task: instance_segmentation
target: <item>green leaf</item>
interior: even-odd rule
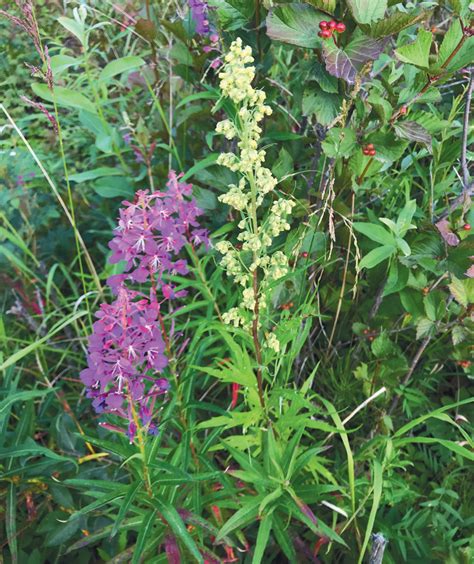
[[[85,110],[93,114],[97,113],[94,104],[89,101],[84,95],[74,90],[58,86],[55,86],[52,93],[46,84],[34,83],[32,85],[32,89],[35,94],[41,98],[51,103],[55,100],[58,106],[62,106],[69,107],[81,110]]]
[[[451,275],[451,282],[448,286],[451,292],[456,301],[461,305],[466,308],[469,304],[468,296],[466,288],[464,282],[460,280],[453,275]]]
[[[266,515],[261,519],[257,535],[254,554],[252,560],[252,564],[260,564],[264,556],[267,545],[272,527],[272,515]]]
[[[87,41],[86,42],[85,28],[84,24],[77,21],[77,20],[65,17],[59,17],[58,22],[67,30],[71,33],[79,40],[83,47],[86,47]]]
[[[0,417],[6,412],[10,405],[18,401],[27,401],[38,397],[42,397],[52,392],[55,388],[50,388],[43,390],[18,391],[11,394],[4,400],[0,402]]]
[[[387,0],[347,0],[350,9],[356,21],[361,24],[367,24],[381,19],[384,17],[387,6]]]
[[[258,513],[259,506],[262,500],[262,496],[252,497],[247,496],[247,497],[241,499],[242,507],[228,519],[219,532],[219,533],[216,539],[217,542],[237,528],[241,528],[254,520]]]
[[[397,48],[395,53],[399,60],[406,63],[426,69],[429,68],[429,56],[432,39],[432,33],[420,28],[416,39],[413,43]]]
[[[322,147],[326,155],[331,158],[336,158],[349,157],[357,145],[356,135],[353,129],[347,128],[343,128],[333,127],[328,133],[322,144]]]
[[[175,508],[161,497],[159,496],[155,496],[152,501],[166,521],[174,533],[177,539],[178,539],[186,546],[190,553],[198,563],[203,564],[203,558],[196,545],[194,540],[186,528],[179,514]]]
[[[71,316],[53,327],[47,335],[35,341],[23,349],[15,353],[6,359],[0,366],[0,371],[4,370],[17,362],[41,346],[45,342],[49,341],[53,336],[64,329],[64,328],[73,323],[78,319],[88,314],[86,311],[80,311]]]
[[[392,234],[381,226],[375,224],[367,223],[355,222],[352,227],[357,231],[365,235],[370,239],[383,245],[395,245],[395,240]]]
[[[69,176],[69,180],[73,182],[80,183],[99,178],[111,176],[120,176],[122,173],[122,171],[116,168],[108,167],[100,167],[79,173],[76,173]]]
[[[5,512],[6,510],[5,520],[6,535],[10,552],[12,564],[18,564],[18,546],[17,541],[16,518],[16,506],[17,502],[16,487],[12,482],[7,485],[7,490]]]
[[[396,135],[402,139],[406,139],[424,144],[428,149],[431,153],[432,145],[432,138],[428,131],[421,125],[414,121],[406,121],[402,122],[395,122],[394,127]]]
[[[68,540],[78,531],[81,526],[80,520],[73,520],[66,523],[58,522],[55,528],[50,535],[47,536],[45,544],[47,546],[58,546],[64,543]]]
[[[463,33],[460,21],[456,19],[452,23],[444,36],[443,41],[440,47],[438,57],[436,64],[432,69],[433,73],[440,72],[443,68],[450,72],[453,72],[470,65],[474,62],[474,37],[467,37],[460,48],[457,48],[463,36]],[[446,67],[443,67],[456,49],[458,49],[455,55],[450,60]]]
[[[222,26],[226,31],[239,30],[246,27],[248,23],[252,20],[255,10],[255,3],[247,0],[208,0],[208,5],[217,9],[218,18]]]
[[[456,14],[457,15],[463,17],[467,16],[469,13],[470,6],[471,2],[471,0],[449,0],[449,3]]]
[[[184,182],[191,178],[198,172],[215,164],[217,159],[219,155],[218,153],[211,153],[206,157],[198,162],[193,166],[187,170],[187,171],[184,175],[181,180]]]
[[[409,437],[407,438],[394,440],[393,443],[394,448],[408,444],[414,443],[425,444],[431,444],[444,447],[461,456],[472,462],[474,461],[474,453],[471,451],[453,441],[438,438],[430,437]]]
[[[267,33],[270,38],[277,41],[308,48],[315,48],[321,46],[321,40],[318,36],[319,28],[319,23],[328,18],[325,14],[306,4],[298,3],[290,3],[292,4],[281,5],[271,10],[266,20]]]
[[[76,66],[80,64],[81,60],[67,55],[55,55],[50,59],[50,63],[53,74],[55,77],[68,68],[72,66]]]
[[[113,178],[107,177],[98,178],[93,184],[94,191],[103,198],[112,198],[119,197],[132,198],[134,194],[134,190],[129,177],[117,176]]]
[[[373,268],[394,254],[396,250],[396,247],[391,245],[384,245],[371,251],[366,255],[362,259],[359,264],[359,270],[364,268],[369,269]]]
[[[374,489],[372,505],[365,531],[364,540],[359,557],[358,564],[362,564],[367,547],[371,536],[375,521],[376,516],[380,503],[382,494],[383,482],[383,470],[382,466],[378,460],[374,460],[373,469],[373,479]]]
[[[363,32],[367,35],[374,38],[379,38],[397,34],[404,29],[422,21],[427,19],[430,13],[425,11],[419,14],[415,14],[397,11],[379,21],[370,25],[364,24],[360,26]]]
[[[115,60],[108,63],[101,72],[99,76],[99,81],[107,81],[115,76],[139,67],[145,64],[145,62],[141,57],[135,56],[127,56]]]
[[[21,445],[19,445],[0,449],[0,459],[11,458],[43,456],[61,462],[70,462],[77,466],[76,462],[73,458],[62,456],[45,447],[38,445],[33,439],[29,438]]]
[[[417,207],[415,198],[406,202],[405,206],[401,211],[397,219],[396,226],[397,231],[399,236],[402,237],[406,234],[408,230],[412,229],[414,227],[411,222],[416,211]]]
[[[153,536],[152,533],[153,526],[156,519],[157,513],[157,509],[152,509],[144,517],[138,532],[138,536],[136,544],[133,552],[133,556],[131,562],[133,564],[139,564],[142,560],[145,544],[148,539]]]
[[[316,88],[315,92],[314,86],[310,91],[306,92],[303,97],[302,106],[304,115],[309,116],[314,115],[318,123],[322,125],[327,126],[333,121],[340,111],[341,103],[341,98],[337,95],[328,93]]]

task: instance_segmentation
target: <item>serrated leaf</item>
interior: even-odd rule
[[[396,11],[383,19],[370,25],[364,24],[360,26],[363,32],[367,35],[374,38],[380,38],[392,35],[397,34],[404,29],[424,20],[428,18],[430,12],[422,12],[419,14],[412,14],[400,11]]]
[[[135,56],[127,56],[112,61],[107,64],[101,72],[99,76],[99,81],[106,81],[118,75],[123,73],[140,67],[146,63],[141,57]]]
[[[395,50],[395,54],[400,61],[419,67],[427,69],[429,66],[429,57],[432,40],[432,33],[420,28],[416,40],[410,44],[402,46]]]
[[[222,26],[226,31],[239,30],[243,28],[252,20],[255,10],[255,3],[247,0],[208,0],[208,4],[209,6],[217,9],[218,18]]]
[[[474,37],[467,37],[460,48],[458,48],[460,42],[463,36],[463,33],[460,21],[457,19],[452,22],[444,37],[440,47],[436,64],[432,69],[433,73],[439,72],[443,69],[452,72],[468,66],[474,62]],[[452,54],[457,48],[455,55],[451,58]],[[449,58],[449,62],[446,66],[446,64]]]
[[[319,28],[319,23],[327,18],[325,14],[306,4],[298,3],[293,3],[279,6],[270,11],[266,21],[267,33],[271,39],[303,47],[314,48],[321,45],[321,40],[318,36]]]
[[[327,126],[333,121],[340,111],[341,103],[341,99],[339,96],[325,92],[321,90],[315,92],[314,90],[307,93],[303,96],[302,106],[304,115],[309,116],[314,115],[318,123],[322,125]]]
[[[452,281],[448,286],[452,295],[458,303],[464,307],[467,307],[469,304],[468,296],[464,282],[460,280],[453,275],[451,277]]]
[[[359,270],[364,268],[369,269],[373,268],[388,258],[393,255],[396,249],[395,246],[389,245],[384,245],[371,251],[366,255],[362,259],[359,264]]]
[[[432,144],[432,138],[428,131],[421,125],[414,121],[406,121],[402,122],[396,122],[394,125],[395,132],[398,137],[412,141],[418,142],[424,144],[431,152]]]
[[[357,144],[356,136],[354,130],[349,128],[343,128],[333,127],[328,133],[325,139],[322,143],[323,152],[330,158],[338,158],[349,157],[355,148]]]
[[[368,61],[373,61],[377,59],[383,50],[384,46],[384,41],[373,39],[361,34],[355,34],[353,38],[347,46],[343,49],[339,48],[334,42],[330,41],[323,42],[323,55],[327,71],[334,76],[344,79],[348,83],[354,83],[357,74]]]
[[[360,24],[367,24],[381,19],[384,17],[387,6],[387,0],[347,0],[347,3],[356,21]]]
[[[427,336],[431,331],[434,326],[434,322],[427,318],[423,317],[423,318],[419,319],[417,323],[416,330],[416,338],[419,339]]]
[[[395,245],[395,240],[391,233],[379,225],[369,223],[353,222],[353,228],[357,231],[363,234],[370,239],[383,245]]]
[[[459,344],[465,340],[468,336],[468,332],[462,327],[458,325],[457,325],[453,328],[452,333],[452,341],[454,346],[458,345]]]
[[[87,111],[93,114],[97,113],[94,104],[87,99],[84,95],[71,89],[58,86],[55,86],[53,90],[54,94],[51,91],[46,84],[34,83],[32,85],[32,89],[35,94],[44,100],[51,102],[55,100],[58,106],[64,106]]]

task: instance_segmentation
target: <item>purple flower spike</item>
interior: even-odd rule
[[[117,297],[111,304],[101,303],[88,343],[88,366],[79,374],[97,413],[111,413],[129,421],[126,433],[132,443],[137,433],[136,417],[150,434],[156,434],[157,426],[152,420],[156,398],[169,390],[169,380],[160,376],[169,363],[164,350],[169,350],[169,337],[163,332],[163,319],[160,312],[160,303],[187,295],[185,290],[177,290],[166,278],[170,275],[186,275],[188,271],[187,261],[177,256],[186,244],[210,247],[208,232],[200,227],[197,218],[202,213],[192,196],[192,185],[179,181],[180,177],[171,170],[165,192],[138,191],[133,202],[124,201],[115,235],[109,245],[112,251],[111,262],[125,262],[124,273],[111,276],[106,283]],[[129,282],[141,284],[151,283],[150,296],[127,287]],[[170,336],[175,331],[171,326]]]
[[[196,33],[200,35],[208,35],[210,32],[208,17],[208,6],[206,0],[188,0],[188,4],[190,8],[192,17],[195,23]]]

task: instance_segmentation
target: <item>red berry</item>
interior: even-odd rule
[[[467,231],[471,230],[471,225],[467,223],[463,226],[463,228],[466,232]]]
[[[368,154],[372,157],[376,155],[376,151],[375,149],[371,149]]]
[[[405,115],[406,114],[408,110],[406,106],[402,106],[399,111],[399,112],[401,115]]]
[[[346,27],[344,23],[343,22],[339,22],[336,24],[335,31],[339,33],[344,33],[346,29]]]
[[[318,32],[318,36],[321,38],[323,38],[323,31],[319,31],[321,32]]]
[[[302,252],[301,254],[302,258],[307,258],[309,255],[309,253],[307,252]]]
[[[332,33],[332,31],[328,29],[329,30],[324,30],[320,32],[322,37],[326,39],[331,37]]]
[[[371,143],[370,143],[366,145],[366,149],[369,150],[373,150],[375,148],[373,144]]]
[[[326,21],[321,21],[319,24],[319,28],[322,30],[327,30],[328,28],[328,22]]]
[[[365,148],[363,148],[362,151],[364,155],[368,156],[369,154],[369,150]]]
[[[328,24],[329,29],[331,30],[335,30],[337,25],[337,22],[335,20],[331,20]]]

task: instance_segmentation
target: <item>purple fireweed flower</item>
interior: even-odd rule
[[[196,33],[200,35],[206,35],[210,34],[210,29],[208,17],[208,6],[206,0],[188,0],[188,4],[191,11],[191,15],[194,22],[195,23]]]
[[[138,191],[134,202],[124,202],[115,236],[108,246],[112,249],[111,263],[125,261],[125,274],[115,275],[108,280],[109,285],[115,293],[125,280],[143,284],[153,278],[161,288],[164,284],[163,277],[168,274],[175,275],[184,275],[188,273],[187,262],[176,257],[187,243],[197,246],[203,244],[208,248],[210,243],[207,230],[200,228],[197,218],[202,213],[192,195],[192,185],[178,181],[179,177],[171,170],[166,192],[156,192],[149,194],[145,191]],[[175,288],[169,285],[173,293]],[[166,292],[170,294],[168,287]]]
[[[197,218],[202,213],[192,196],[192,185],[179,181],[180,177],[171,170],[165,192],[138,191],[133,202],[123,201],[115,236],[109,245],[112,251],[111,262],[125,261],[124,273],[110,277],[107,283],[117,297],[111,304],[103,303],[96,315],[92,333],[88,340],[88,366],[79,374],[97,413],[111,413],[128,421],[125,433],[132,443],[138,430],[137,424],[147,428],[148,433],[155,434],[159,431],[152,419],[156,398],[169,390],[169,382],[160,375],[168,364],[169,338],[166,334],[160,309],[163,302],[185,296],[186,290],[178,290],[166,278],[170,275],[186,275],[188,271],[187,261],[177,256],[186,244],[196,247],[202,244],[210,246],[208,232],[200,227]],[[129,283],[152,283],[149,295],[127,287]],[[175,333],[172,325],[169,335]]]

